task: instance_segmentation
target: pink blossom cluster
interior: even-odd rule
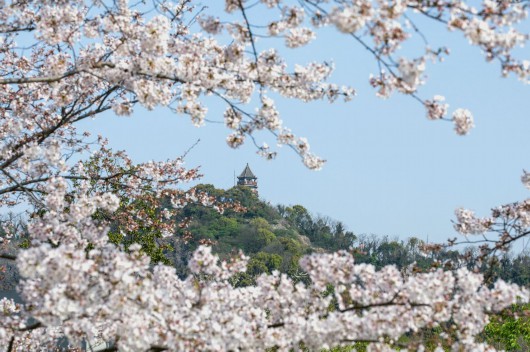
[[[490,229],[493,224],[494,220],[490,218],[486,218],[482,219],[476,217],[473,211],[466,209],[460,208],[455,211],[457,221],[454,227],[459,233],[464,234],[482,234],[486,232]]]

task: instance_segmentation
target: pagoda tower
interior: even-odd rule
[[[237,184],[238,186],[242,186],[250,188],[253,192],[257,193],[257,177],[253,174],[247,162],[247,164],[245,168],[241,174],[237,177],[238,179]]]

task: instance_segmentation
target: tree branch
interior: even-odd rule
[[[70,76],[80,73],[81,71],[77,70],[73,70],[65,73],[61,75],[50,76],[46,77],[30,77],[14,78],[10,78],[0,79],[0,85],[15,84],[38,83],[49,83],[59,81]]]
[[[13,260],[13,261],[17,259],[18,258],[14,255],[13,255],[6,253],[0,253],[0,258],[2,259]]]
[[[15,336],[13,335],[10,340],[9,343],[7,350],[7,352],[11,352],[13,351]]]
[[[26,326],[26,327],[18,329],[18,331],[22,332],[29,331],[42,327],[44,327],[44,326],[41,322],[37,322],[32,324]]]

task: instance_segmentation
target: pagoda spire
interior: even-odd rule
[[[250,188],[255,192],[257,192],[257,178],[251,170],[248,163],[247,162],[246,166],[241,174],[237,177],[238,179],[237,184],[238,186],[242,186]]]

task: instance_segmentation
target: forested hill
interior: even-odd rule
[[[251,257],[247,273],[240,279],[242,284],[250,284],[257,275],[278,270],[288,274],[294,278],[305,278],[298,265],[298,261],[303,255],[315,252],[326,252],[353,248],[357,261],[374,264],[378,268],[390,264],[394,264],[401,268],[415,262],[419,268],[428,268],[437,262],[443,263],[450,259],[458,259],[459,251],[443,251],[435,255],[425,256],[420,249],[424,241],[417,238],[410,238],[406,240],[391,239],[386,236],[360,235],[348,230],[343,223],[326,216],[314,215],[302,205],[272,205],[259,198],[247,188],[237,187],[226,190],[218,189],[211,185],[199,185],[196,189],[214,196],[221,201],[238,202],[247,209],[243,212],[226,211],[222,214],[211,208],[195,205],[187,205],[180,216],[190,218],[191,222],[188,229],[192,235],[192,240],[186,244],[175,242],[164,253],[183,275],[186,271],[186,258],[200,242],[210,242],[221,257],[226,257],[239,248]],[[509,257],[502,258],[490,274],[503,279],[525,285],[530,283],[530,258],[526,256]],[[184,230],[178,230],[181,236]]]
[[[196,205],[187,205],[180,216],[193,219],[187,231],[191,232],[193,240],[187,247],[187,252],[193,249],[200,242],[210,241],[213,245],[215,251],[223,257],[233,253],[235,249],[241,249],[252,258],[248,271],[251,275],[278,270],[294,275],[299,272],[298,261],[302,255],[317,251],[332,251],[340,249],[346,249],[359,239],[353,233],[346,230],[343,224],[326,217],[312,216],[307,209],[300,205],[290,206],[273,206],[260,199],[246,187],[235,187],[227,190],[217,189],[211,185],[198,185],[197,190],[214,196],[221,201],[239,202],[246,210],[241,212],[228,210],[221,214],[214,209]],[[179,251],[175,251],[172,255],[183,256]],[[171,255],[169,250],[165,255]]]

